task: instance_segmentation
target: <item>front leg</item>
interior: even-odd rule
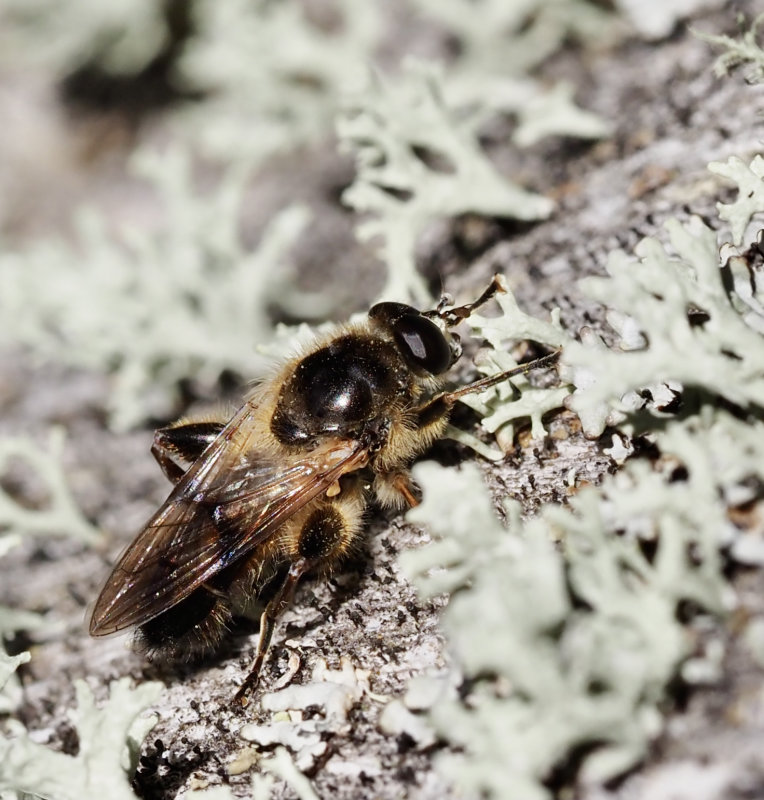
[[[555,364],[562,350],[559,349],[551,353],[520,365],[509,370],[488,376],[454,390],[440,393],[413,410],[414,419],[418,431],[422,434],[424,439],[429,441],[441,435],[447,424],[452,408],[458,400],[469,394],[478,394],[492,387],[519,375],[524,375],[535,369],[549,366]]]

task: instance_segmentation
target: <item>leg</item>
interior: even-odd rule
[[[407,505],[410,509],[417,506],[420,502],[416,495],[416,490],[407,471],[402,470],[393,472],[383,472],[376,475],[374,481],[373,488],[378,501],[384,506],[395,508],[402,508]]]
[[[449,327],[453,327],[470,316],[476,310],[487,302],[498,292],[506,292],[504,280],[500,275],[494,275],[492,281],[483,293],[474,302],[458,307],[448,307],[451,303],[450,297],[444,296],[434,311],[425,312],[425,316],[436,316],[444,320]]]
[[[421,440],[420,451],[425,449],[431,443],[442,435],[446,428],[451,412],[456,401],[467,394],[478,393],[520,374],[524,374],[534,369],[546,366],[555,363],[560,353],[560,349],[547,355],[521,365],[510,370],[486,377],[455,390],[439,393],[412,410],[413,426]]]
[[[177,483],[192,463],[198,459],[209,444],[217,437],[224,427],[225,422],[216,420],[195,420],[183,419],[172,425],[159,429],[155,433],[151,451],[164,473],[172,483]]]
[[[316,568],[328,571],[353,547],[360,529],[364,505],[360,484],[355,483],[342,489],[340,494],[315,506],[301,519],[299,524],[285,530],[283,534],[287,543],[287,555],[291,563],[283,582],[264,610],[260,622],[260,632],[255,657],[249,673],[234,696],[234,701],[246,705],[248,701],[246,696],[256,685],[267,654],[277,620],[291,602],[298,582],[307,571]]]
[[[447,419],[453,406],[457,400],[468,394],[478,393],[518,375],[525,374],[535,369],[551,365],[557,361],[561,351],[557,350],[551,353],[507,371],[488,376],[455,390],[438,394],[413,411],[416,416],[418,430],[427,430],[428,427],[437,425]]]
[[[260,629],[255,658],[248,674],[234,696],[234,702],[239,702],[245,707],[248,703],[246,696],[249,691],[256,686],[268,650],[275,626],[276,621],[291,602],[298,582],[309,566],[307,559],[301,559],[292,564],[283,582],[274,596],[267,605],[260,618]]]
[[[392,486],[399,493],[410,508],[414,508],[420,502],[414,493],[413,487],[408,475],[399,472],[392,480]]]

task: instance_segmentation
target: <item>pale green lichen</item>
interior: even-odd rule
[[[376,74],[372,75],[368,87],[347,104],[337,126],[340,138],[355,154],[357,172],[355,182],[343,193],[343,200],[357,212],[372,216],[357,226],[357,234],[363,241],[374,240],[380,242],[379,253],[388,270],[387,282],[381,294],[382,298],[426,304],[430,299],[430,294],[415,265],[416,245],[425,228],[435,220],[471,213],[528,220],[544,218],[552,212],[553,202],[549,199],[525,190],[500,175],[481,149],[476,135],[448,109],[442,97],[440,75],[432,66],[419,63],[410,65],[406,80],[391,84]]]
[[[599,139],[612,134],[613,126],[597,114],[578,108],[574,102],[574,87],[569,82],[561,82],[551,89],[544,91],[535,90],[516,109],[517,125],[512,134],[512,141],[520,147],[530,146],[547,137],[556,136],[565,136],[583,139]]]
[[[0,605],[0,637],[20,630],[24,630],[28,631],[45,625],[44,618],[34,612],[17,609],[2,605]]]
[[[518,504],[505,500],[509,531],[494,518],[491,501],[474,468],[455,472],[426,464],[414,469],[426,500],[408,518],[432,528],[439,540],[401,558],[403,568],[426,596],[452,593],[442,623],[455,664],[467,681],[468,695],[446,690],[427,715],[436,732],[465,752],[441,755],[437,766],[462,789],[497,798],[550,798],[545,780],[574,753],[584,753],[577,777],[580,782],[600,784],[637,765],[663,727],[663,709],[677,675],[688,683],[718,680],[724,649],[717,636],[705,635],[701,653],[690,622],[680,623],[678,611],[685,603],[709,615],[726,615],[738,601],[724,574],[725,558],[756,565],[764,563],[760,526],[756,521],[764,483],[764,347],[764,309],[757,275],[743,255],[721,261],[715,233],[695,217],[688,224],[667,222],[670,246],[648,238],[636,248],[637,259],[616,251],[607,262],[608,278],[585,278],[580,285],[586,294],[611,307],[607,317],[621,345],[612,350],[590,332],[577,344],[551,326],[545,341],[563,346],[563,374],[578,388],[569,405],[581,414],[585,431],[594,437],[616,421],[623,432],[648,432],[661,457],[656,462],[627,457],[621,471],[571,497],[568,508],[545,504],[534,518],[523,522]]]
[[[268,800],[273,796],[272,792],[276,783],[275,778],[280,779],[291,789],[299,800],[319,800],[308,778],[301,772],[284,747],[277,747],[272,756],[260,760],[259,765],[268,774],[253,774],[251,782],[249,800]],[[189,791],[184,797],[194,798],[198,800],[237,800],[241,795],[235,794],[228,786],[216,786],[209,788]]]
[[[612,40],[615,29],[615,17],[587,0],[526,0],[509,4],[500,0],[488,0],[477,4],[463,0],[414,0],[424,15],[446,29],[458,46],[458,55],[444,67],[443,94],[450,109],[462,111],[468,108],[472,113],[472,125],[477,126],[497,113],[516,118],[511,140],[518,146],[528,146],[547,136],[560,135],[583,138],[599,138],[610,133],[612,126],[600,116],[577,107],[573,101],[574,87],[564,82],[550,85],[529,76],[530,72],[542,64],[568,41],[574,39],[584,42]]]
[[[496,73],[511,75],[526,74],[543,63],[567,41],[573,39],[581,41],[602,40],[612,25],[613,18],[598,5],[587,0],[524,0],[508,3],[503,0],[482,0],[477,3],[466,0],[414,0],[414,4],[426,15],[448,30],[460,43],[459,59],[479,69],[486,76]]]
[[[417,470],[426,500],[410,517],[431,526],[441,539],[423,550],[403,556],[403,564],[426,595],[459,589],[444,615],[444,627],[457,662],[466,677],[502,675],[508,681],[504,690],[487,679],[479,698],[436,703],[429,717],[441,734],[467,749],[467,757],[446,756],[445,772],[466,787],[487,789],[496,797],[547,797],[541,783],[555,764],[581,745],[608,744],[588,757],[582,768],[582,780],[604,781],[638,761],[662,725],[658,711],[677,672],[687,680],[708,680],[718,659],[711,642],[706,658],[689,660],[691,635],[676,622],[676,608],[684,600],[723,615],[736,602],[722,572],[721,548],[731,551],[750,534],[731,524],[725,507],[752,502],[763,477],[764,429],[710,408],[688,422],[672,421],[657,440],[666,460],[657,472],[646,462],[634,461],[598,489],[585,489],[572,499],[570,510],[548,505],[535,518],[523,524],[515,504],[508,505],[509,533],[498,524],[477,474],[448,473],[428,464]],[[656,554],[648,559],[640,542],[654,545]],[[580,603],[571,606],[566,586]],[[559,539],[562,556],[549,544]],[[680,465],[687,476],[676,477]]]
[[[284,781],[293,789],[299,800],[319,800],[318,796],[313,789],[307,777],[299,771],[285,748],[279,746],[272,757],[263,761],[262,765],[264,769]]]
[[[219,0],[213,3],[197,2],[194,8],[195,35],[190,38],[178,63],[177,78],[182,87],[209,93],[199,108],[190,108],[180,117],[182,133],[200,141],[204,151],[226,159],[243,155],[261,161],[270,155],[320,141],[329,135],[333,118],[346,91],[355,91],[370,65],[375,64],[376,52],[390,20],[383,7],[344,0],[335,4],[328,18],[309,14],[298,4]],[[497,110],[520,117],[515,141],[529,143],[544,135],[557,134],[595,138],[606,135],[611,127],[598,116],[575,107],[569,87],[548,87],[525,75],[563,45],[567,37],[602,41],[614,18],[585,0],[564,0],[554,3],[482,3],[479,12],[460,0],[444,4],[418,0],[419,12],[445,29],[460,43],[459,53],[448,66],[445,93],[452,107],[480,106],[480,113]]]
[[[748,165],[737,156],[732,156],[725,162],[711,162],[708,166],[709,170],[735,183],[738,190],[738,198],[732,203],[716,203],[720,218],[730,224],[734,245],[741,245],[747,228],[753,216],[764,212],[764,158],[757,154]]]
[[[21,65],[50,68],[60,77],[87,63],[96,63],[110,75],[135,74],[150,63],[167,43],[169,36],[162,4],[153,0],[115,0],[106,4],[95,0],[69,0],[64,4],[51,0],[4,0],[0,9],[0,62],[17,67]]]
[[[67,536],[89,545],[97,545],[103,541],[103,533],[85,519],[70,492],[63,463],[64,431],[60,428],[51,428],[47,447],[42,447],[27,437],[0,437],[0,476],[8,478],[14,475],[14,467],[21,463],[31,470],[32,479],[42,487],[44,499],[41,507],[26,507],[8,488],[0,487],[0,558],[22,542],[22,536]],[[50,630],[53,626],[47,618],[31,611],[0,605],[0,713],[11,713],[21,700],[21,687],[14,673],[19,665],[29,660],[29,652],[10,658],[2,649],[2,638],[21,630]]]
[[[342,91],[353,86],[365,69],[382,34],[381,13],[375,4],[341,0],[332,6],[332,25],[311,18],[301,3],[273,3],[260,0],[218,0],[194,4],[194,23],[198,31],[186,47],[177,67],[178,79],[187,88],[209,92],[207,100],[197,108],[190,108],[183,116],[181,134],[194,136],[207,153],[229,160],[241,157],[261,161],[270,156],[319,142],[331,135],[333,117],[338,108]]]
[[[208,788],[192,790],[183,796],[193,798],[196,800],[240,800],[240,796],[235,794],[228,786],[216,786]],[[252,776],[251,787],[251,793],[248,800],[270,800],[272,795],[271,793],[274,783],[274,779],[272,775],[262,775],[256,774]]]
[[[748,624],[745,630],[744,638],[748,649],[759,668],[764,669],[764,619],[759,617]]]
[[[0,437],[0,476],[8,476],[15,464],[23,463],[32,470],[35,480],[41,483],[44,494],[44,501],[40,507],[28,507],[23,504],[6,489],[0,487],[0,530],[35,535],[69,536],[92,546],[103,541],[103,533],[84,517],[71,493],[63,462],[65,436],[63,428],[55,427],[50,430],[47,446],[41,447],[28,437]]]
[[[0,715],[8,714],[15,710],[21,701],[21,687],[16,675],[16,670],[23,664],[28,662],[32,655],[28,652],[23,652],[15,656],[8,656],[0,643]]]
[[[21,700],[21,686],[15,673],[20,665],[29,661],[31,656],[29,652],[22,652],[15,656],[10,656],[6,653],[2,643],[2,637],[7,634],[21,629],[37,627],[43,619],[38,615],[0,606],[0,715],[14,712]],[[0,539],[0,560],[11,549],[19,544],[21,538],[17,535],[2,535]]]
[[[513,369],[519,364],[511,355],[512,346],[520,342],[529,341],[545,345],[553,350],[561,347],[570,339],[560,325],[558,309],[553,310],[550,322],[531,316],[521,310],[504,277],[499,275],[495,278],[503,288],[495,297],[502,313],[492,317],[474,314],[468,318],[467,323],[474,337],[485,341],[488,347],[480,351],[475,359],[479,372],[486,376]],[[534,439],[542,439],[545,434],[543,417],[551,411],[562,407],[571,390],[567,385],[544,388],[534,388],[529,375],[521,375],[477,395],[466,395],[461,401],[477,411],[481,418],[481,426],[490,433],[495,434],[501,450],[480,453],[494,460],[503,457],[503,452],[511,448],[515,431],[514,422],[529,419],[531,423],[531,434]],[[462,437],[455,437],[467,444],[474,445]]]
[[[717,76],[721,77],[729,74],[739,68],[743,68],[746,74],[746,79],[755,83],[761,83],[764,79],[764,51],[758,41],[760,27],[764,21],[764,13],[756,17],[748,30],[742,33],[738,39],[723,35],[715,35],[696,31],[695,34],[701,39],[723,50],[722,54],[717,58],[714,64],[714,70]]]
[[[139,745],[157,721],[156,716],[144,716],[142,712],[157,699],[163,687],[159,682],[146,682],[133,689],[128,678],[111,683],[109,699],[99,708],[90,689],[84,681],[75,681],[77,706],[70,715],[78,736],[79,748],[76,756],[65,755],[36,742],[20,725],[14,725],[9,734],[0,739],[0,791],[13,791],[56,800],[78,800],[95,797],[108,797],[114,800],[136,800],[130,782],[136,768]]]
[[[402,568],[427,598],[448,591],[452,596],[441,620],[456,667],[472,687],[465,697],[447,689],[427,714],[437,733],[465,752],[441,755],[436,762],[443,774],[464,790],[498,798],[546,799],[552,795],[543,783],[572,753],[588,747],[579,776],[583,782],[603,783],[638,763],[663,726],[661,710],[671,683],[693,651],[692,634],[676,618],[680,602],[690,600],[709,611],[724,613],[734,601],[721,569],[720,548],[729,543],[729,527],[713,481],[698,453],[708,457],[707,441],[678,433],[666,446],[689,471],[688,480],[676,483],[670,471],[655,473],[648,464],[636,462],[598,488],[581,489],[567,509],[547,504],[534,519],[522,521],[518,504],[505,500],[509,529],[500,524],[476,468],[468,466],[457,472],[426,463],[415,468],[415,477],[423,489],[424,503],[407,515],[410,521],[426,524],[438,540],[401,557]],[[654,543],[655,556],[647,557],[644,542]]]
[[[656,438],[662,453],[690,467],[686,483],[679,482],[673,495],[678,510],[684,508],[685,523],[696,528],[706,542],[710,543],[713,529],[732,559],[749,565],[764,566],[764,543],[760,526],[753,524],[751,528],[741,528],[730,519],[729,509],[742,508],[760,501],[760,486],[764,478],[764,422],[752,416],[742,419],[708,404],[698,415],[681,422],[671,421]],[[697,498],[705,493],[713,499],[713,503],[699,504]]]
[[[654,40],[669,36],[675,29],[680,21],[690,16],[706,4],[706,0],[616,0],[616,6],[623,14],[631,25],[645,38]]]
[[[286,209],[269,223],[256,250],[245,247],[239,231],[238,214],[248,172],[242,164],[229,170],[211,194],[196,191],[190,160],[182,150],[159,153],[139,152],[134,158],[134,169],[155,184],[165,214],[153,230],[110,230],[104,217],[91,213],[78,218],[79,253],[58,240],[37,244],[22,252],[0,254],[0,308],[4,321],[2,342],[26,346],[37,356],[112,374],[109,402],[110,421],[117,430],[129,427],[147,417],[171,414],[180,379],[190,378],[210,385],[227,368],[251,378],[260,363],[254,347],[271,336],[269,305],[276,305],[295,313],[312,305],[290,288],[292,275],[287,254],[307,222],[306,212],[298,206]]]
[[[764,404],[764,362],[762,344],[764,316],[755,277],[738,258],[725,265],[721,263],[715,233],[696,217],[686,224],[671,219],[666,225],[673,253],[655,238],[644,239],[635,249],[636,259],[618,250],[610,255],[607,264],[608,278],[585,278],[579,285],[588,296],[623,313],[613,320],[623,327],[625,318],[630,320],[627,352],[572,342],[564,350],[562,375],[578,387],[568,404],[587,421],[586,433],[596,437],[612,419],[611,410],[628,412],[645,403],[633,393],[671,381],[701,394],[709,393],[745,407]],[[635,347],[634,328],[641,334],[642,347]],[[747,278],[749,290],[741,289]]]
[[[348,658],[342,657],[339,670],[330,670],[323,659],[318,660],[313,668],[310,681],[304,684],[292,685],[264,695],[259,702],[262,710],[271,713],[272,719],[264,724],[247,724],[240,729],[240,736],[260,750],[271,749],[275,744],[287,748],[293,753],[297,768],[306,772],[314,769],[317,762],[328,752],[326,738],[348,730],[348,712],[366,696],[371,695],[368,671],[355,668]],[[302,714],[309,708],[322,711],[305,719]],[[294,723],[293,713],[299,714],[300,722]],[[299,659],[293,670],[299,668]]]

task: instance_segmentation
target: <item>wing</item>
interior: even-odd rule
[[[257,451],[251,406],[245,405],[179,482],[166,501],[120,558],[96,603],[90,621],[90,634],[96,636],[105,635],[147,622],[175,605],[219,571],[244,556],[278,529],[295,512],[323,493],[342,475],[364,466],[369,452],[355,440],[337,441],[318,448],[303,458],[284,463]]]

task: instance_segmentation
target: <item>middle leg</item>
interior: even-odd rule
[[[413,508],[420,502],[416,494],[417,490],[411,479],[409,472],[405,468],[395,471],[378,473],[375,477],[373,485],[374,492],[380,504],[387,507],[398,509],[406,507]]]

